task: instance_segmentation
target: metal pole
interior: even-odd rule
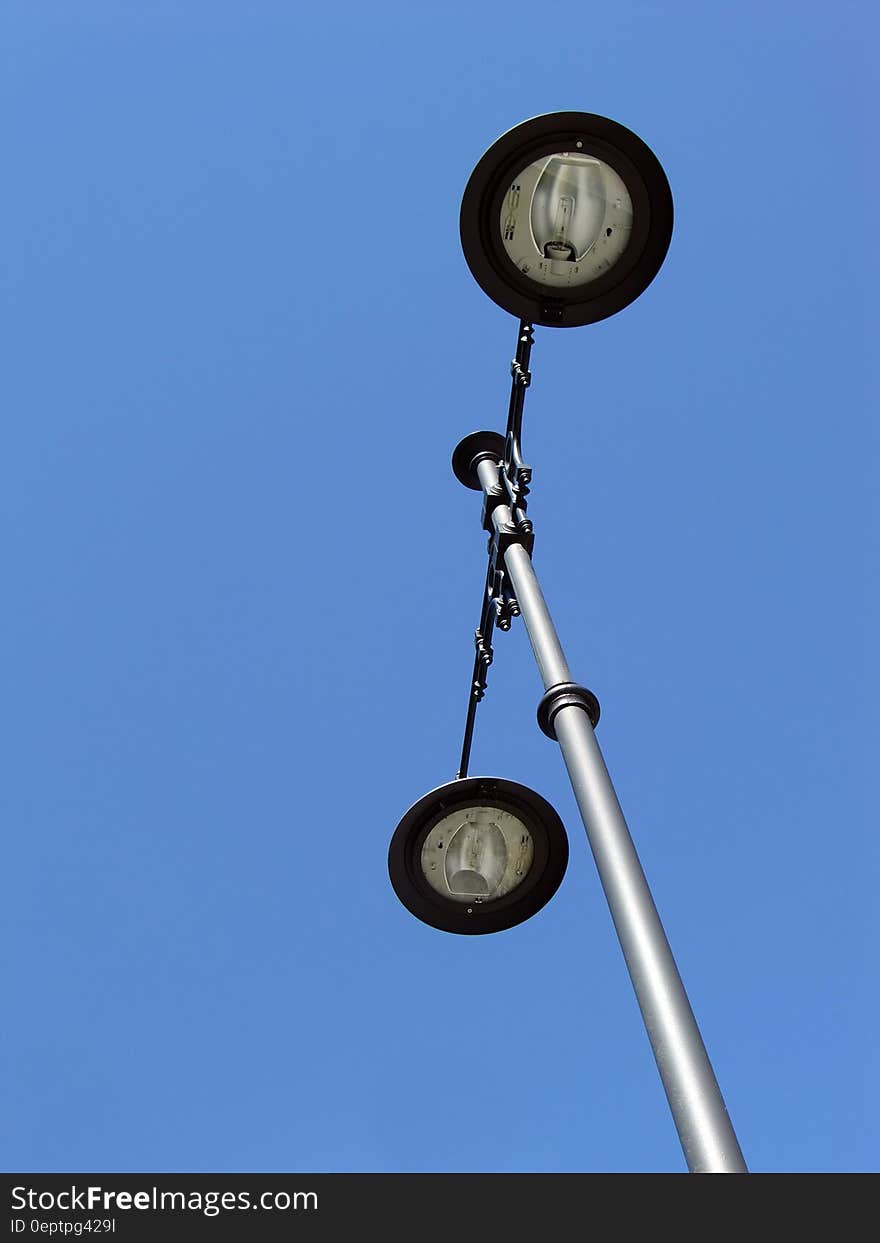
[[[682,982],[588,716],[583,706],[571,704],[558,707],[552,721],[563,755],[690,1172],[747,1173],[747,1168]],[[571,681],[570,671],[528,553],[519,543],[508,546],[504,559],[546,691],[557,684]],[[476,467],[485,492],[497,485],[499,467],[485,460]],[[499,503],[491,513],[496,532],[513,530],[510,507]]]

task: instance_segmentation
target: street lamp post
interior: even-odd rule
[[[483,494],[483,525],[490,535],[489,562],[458,778],[410,808],[393,837],[388,865],[397,895],[419,919],[450,931],[490,933],[523,921],[549,900],[563,877],[568,853],[561,821],[539,795],[501,779],[466,777],[477,705],[485,692],[494,623],[507,630],[513,617],[522,615],[545,691],[537,712],[541,730],[559,742],[689,1169],[693,1172],[746,1172],[746,1165],[595,735],[600,709],[594,694],[574,682],[532,564],[533,528],[525,513],[531,475],[521,451],[523,401],[528,384],[533,321],[550,326],[575,326],[599,320],[623,308],[643,291],[662,264],[671,237],[672,203],[664,172],[651,151],[629,130],[590,114],[564,113],[533,119],[502,137],[477,164],[464,195],[461,228],[465,256],[478,282],[495,301],[520,318],[506,437],[488,431],[470,434],[455,449],[452,468],[461,483]]]

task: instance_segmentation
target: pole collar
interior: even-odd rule
[[[539,726],[544,734],[552,740],[557,740],[553,721],[556,714],[562,707],[575,706],[581,707],[587,714],[594,729],[598,723],[600,715],[600,705],[595,695],[585,687],[573,682],[563,682],[551,686],[542,697],[537,710],[537,718]]]
[[[452,458],[452,469],[457,479],[465,486],[473,490],[482,491],[482,487],[477,470],[478,461],[487,459],[498,465],[504,460],[505,440],[499,433],[492,431],[482,431],[469,434],[457,445]]]

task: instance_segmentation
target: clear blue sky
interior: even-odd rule
[[[569,873],[554,900],[529,923],[492,937],[460,938],[422,926],[396,901],[385,871],[388,838],[408,805],[455,774],[485,565],[478,498],[453,480],[449,454],[465,432],[504,424],[516,324],[474,284],[459,249],[458,204],[473,163],[500,133],[532,115],[566,108],[609,115],[643,136],[665,166],[677,205],[674,238],[662,272],[639,301],[609,321],[578,330],[537,329],[525,431],[538,571],[576,676],[601,698],[599,737],[749,1164],[757,1172],[877,1169],[877,438],[869,309],[876,311],[876,19],[869,3],[448,3],[443,5],[13,0],[4,6],[2,104],[4,278],[3,459],[5,1133],[0,1163],[8,1171],[680,1171],[684,1163],[559,752],[534,724],[540,684],[521,625],[499,639],[471,768],[531,784],[559,809],[572,840]]]

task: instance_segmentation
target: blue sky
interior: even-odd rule
[[[676,203],[675,235],[662,271],[640,300],[610,320],[577,330],[536,329],[524,443],[534,474],[535,563],[575,675],[601,698],[600,740],[750,1168],[759,1171],[874,1170],[877,1166],[876,414],[870,399],[876,196],[874,14],[869,4],[682,3],[305,6],[289,3],[13,3],[3,11],[4,510],[6,1125],[0,1162],[9,1171],[681,1171],[683,1160],[562,762],[534,722],[541,687],[521,625],[499,638],[470,768],[524,782],[552,801],[568,827],[572,856],[562,889],[534,920],[493,937],[457,937],[422,926],[397,902],[386,877],[387,840],[408,805],[455,774],[485,565],[478,498],[455,483],[449,454],[465,432],[504,424],[516,322],[486,298],[467,272],[458,241],[459,198],[474,162],[499,134],[531,115],[563,109],[602,113],[638,132],[664,163]]]

